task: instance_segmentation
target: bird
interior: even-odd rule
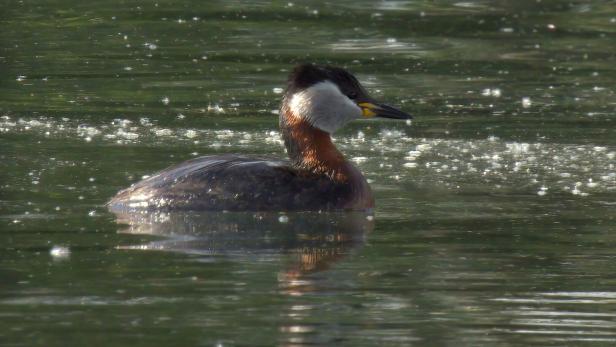
[[[111,211],[282,211],[365,211],[374,209],[374,198],[370,186],[360,170],[347,160],[334,144],[331,136],[344,125],[355,119],[378,117],[401,119],[412,119],[408,113],[374,100],[356,78],[344,68],[307,63],[298,65],[291,71],[282,99],[279,115],[279,127],[289,160],[257,158],[239,154],[210,155],[189,160],[161,171],[117,193],[107,204]]]

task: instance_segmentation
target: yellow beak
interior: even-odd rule
[[[374,104],[367,102],[363,102],[358,104],[362,110],[362,116],[368,118],[373,117],[377,115],[377,113],[372,111],[378,107]]]
[[[399,119],[410,119],[412,118],[409,114],[387,105],[374,103],[370,102],[359,102],[358,105],[361,108],[363,117],[369,118],[372,117],[379,117]]]

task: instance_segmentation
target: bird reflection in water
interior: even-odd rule
[[[325,270],[363,244],[366,236],[373,228],[374,223],[372,214],[365,212],[303,212],[283,214],[277,213],[233,212],[224,213],[216,212],[142,212],[116,213],[117,222],[127,226],[119,231],[123,233],[163,236],[163,239],[139,245],[119,246],[123,249],[158,250],[206,256],[223,256],[240,261],[246,258],[262,257],[266,258],[277,257],[284,259],[278,278],[281,289],[292,294],[308,282],[302,278],[308,274]]]
[[[148,212],[116,213],[117,222],[126,225],[120,232],[134,234],[162,236],[161,239],[138,245],[120,246],[121,249],[170,251],[200,256],[207,260],[218,257],[237,262],[246,262],[279,260],[280,265],[277,287],[280,294],[294,299],[282,309],[282,315],[286,317],[279,327],[279,345],[284,346],[301,345],[319,340],[321,328],[305,321],[318,312],[304,294],[317,293],[325,287],[331,287],[330,280],[339,280],[333,276],[327,276],[327,269],[364,245],[367,234],[373,230],[374,222],[372,214],[364,212],[330,212],[326,213],[308,212],[282,214],[278,213],[218,212]]]

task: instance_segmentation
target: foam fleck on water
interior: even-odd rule
[[[129,140],[134,140],[138,138],[139,136],[139,134],[134,132],[126,131],[119,129],[116,134],[119,137]]]
[[[171,129],[169,129],[163,128],[165,129],[153,129],[153,133],[154,132],[156,136],[170,136],[174,133],[173,132]]]
[[[484,96],[500,97],[502,94],[501,90],[497,88],[486,88],[482,90],[481,94]]]
[[[219,105],[215,104],[217,105],[208,105],[207,110],[209,112],[220,114],[225,112],[224,108]]]
[[[197,131],[190,129],[186,131],[185,136],[188,138],[195,138],[197,135]]]

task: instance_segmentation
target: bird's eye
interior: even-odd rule
[[[353,92],[350,92],[346,95],[351,99],[356,99],[358,95],[357,96],[357,92],[351,91]]]

